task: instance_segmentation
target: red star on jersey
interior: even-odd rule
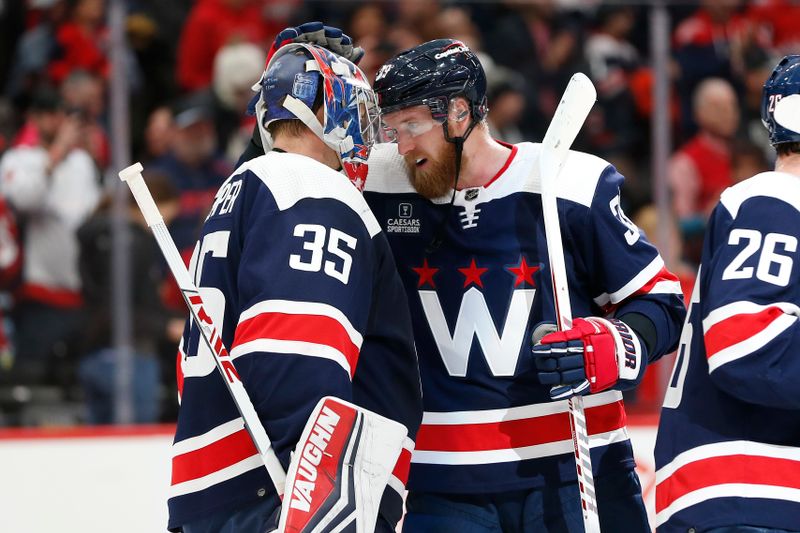
[[[472,283],[474,283],[483,289],[482,279],[481,281],[481,275],[486,272],[489,268],[480,268],[476,266],[475,258],[473,258],[469,267],[465,268],[461,268],[457,269],[465,276],[464,289]]]
[[[533,274],[539,270],[540,266],[532,266],[527,264],[525,258],[521,257],[519,265],[515,267],[507,267],[507,270],[516,276],[515,283],[515,288],[521,284],[525,283],[531,286],[535,286],[533,278]]]
[[[423,263],[423,267],[413,268],[411,269],[419,275],[418,287],[421,287],[427,283],[431,285],[430,286],[435,288],[435,284],[433,278],[433,276],[437,273],[439,269],[429,266],[426,258]]]

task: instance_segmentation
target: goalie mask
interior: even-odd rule
[[[253,90],[259,92],[250,103],[250,112],[256,116],[264,150],[269,151],[272,145],[272,140],[267,130],[268,125],[276,120],[299,119],[338,154],[344,172],[359,190],[363,190],[367,174],[367,160],[378,131],[379,119],[376,98],[362,71],[352,63],[321,47],[303,43],[293,43],[284,46],[275,53],[258,83],[253,86]],[[320,105],[324,110],[323,124],[317,119],[316,112]]]

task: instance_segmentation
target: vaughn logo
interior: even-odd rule
[[[420,219],[413,217],[413,204],[404,202],[398,205],[397,216],[394,218],[388,218],[386,225],[386,233],[418,234],[421,228]]]
[[[291,497],[290,508],[309,513],[318,475],[318,468],[324,456],[332,435],[341,417],[326,405],[320,413],[303,450],[298,465],[297,473]]]

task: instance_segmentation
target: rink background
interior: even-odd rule
[[[77,533],[135,533],[164,532],[167,518],[166,503],[170,469],[170,448],[174,426],[166,425],[129,428],[87,428],[56,430],[0,430],[0,533],[48,533],[52,532]],[[654,416],[643,417],[629,416],[628,428],[636,452],[637,466],[652,519],[655,482],[653,453],[657,420]]]

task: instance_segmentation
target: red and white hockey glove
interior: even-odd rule
[[[561,400],[574,395],[599,392],[615,386],[623,390],[635,386],[642,378],[646,364],[646,347],[631,328],[619,319],[590,318],[574,318],[573,328],[565,331],[556,331],[545,335],[537,342],[535,332],[532,352],[541,384],[552,385],[550,395],[552,400]]]
[[[339,28],[324,25],[320,22],[315,21],[302,24],[296,27],[289,27],[282,30],[276,37],[268,53],[267,60],[267,65],[276,51],[283,46],[290,43],[307,43],[321,46],[357,65],[364,55],[364,49],[353,45],[352,39]]]

